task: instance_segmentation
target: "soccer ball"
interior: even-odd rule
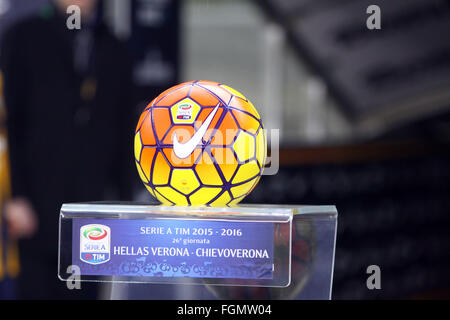
[[[141,114],[136,130],[134,141],[135,160],[139,176],[150,193],[164,204],[187,205],[199,206],[203,205],[216,206],[234,205],[241,201],[256,185],[262,173],[266,155],[266,138],[261,119],[253,104],[237,91],[225,85],[208,81],[193,81],[183,83],[166,90],[151,102]]]

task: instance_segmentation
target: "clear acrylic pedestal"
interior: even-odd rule
[[[59,255],[58,277],[64,281],[88,281],[103,282],[104,297],[111,299],[187,299],[191,300],[212,299],[331,299],[337,220],[337,209],[333,206],[242,205],[235,207],[216,208],[212,207],[175,207],[144,205],[90,203],[86,204],[63,204],[60,214]]]

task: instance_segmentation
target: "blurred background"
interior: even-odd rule
[[[124,44],[131,59],[132,94],[128,110],[135,123],[146,104],[164,90],[180,82],[200,79],[225,83],[243,92],[260,112],[267,129],[280,128],[280,170],[277,175],[265,176],[244,202],[251,203],[336,205],[339,212],[333,299],[450,298],[450,153],[450,2],[445,0],[379,1],[349,0],[106,0],[98,2],[101,17],[108,29]],[[10,27],[41,11],[47,0],[0,0],[0,40]],[[382,275],[382,290],[368,290],[366,268],[372,264],[380,265]],[[133,191],[129,199],[151,201],[150,195],[139,183],[137,173],[131,173],[128,182]],[[381,9],[381,30],[368,30],[366,7],[376,3]]]

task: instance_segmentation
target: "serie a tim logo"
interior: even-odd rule
[[[106,262],[110,260],[110,246],[111,232],[109,227],[104,225],[96,224],[91,224],[80,227],[80,259],[84,262],[90,264],[97,265]]]

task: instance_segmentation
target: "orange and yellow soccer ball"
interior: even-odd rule
[[[142,113],[137,126],[134,140],[135,160],[139,174],[148,191],[164,204],[186,205],[199,206],[203,205],[218,206],[233,205],[238,203],[255,187],[261,176],[266,157],[266,139],[262,121],[257,111],[250,101],[237,91],[225,85],[208,81],[194,81],[183,83],[166,90],[151,102]]]

